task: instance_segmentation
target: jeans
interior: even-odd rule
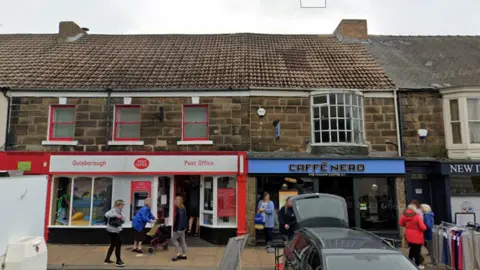
[[[412,260],[413,260],[416,265],[419,266],[421,263],[422,262],[421,249],[423,245],[421,244],[415,244],[409,243],[410,248],[408,257]]]
[[[273,239],[273,228],[264,228],[265,239],[267,244],[268,245]]]
[[[173,244],[175,248],[177,253],[180,254],[186,255],[187,253],[187,245],[185,239],[185,230],[181,230],[183,231],[177,231],[173,232],[171,239],[172,243]]]
[[[106,260],[110,260],[112,254],[115,249],[115,254],[117,262],[121,261],[121,248],[122,242],[119,233],[113,233],[109,232],[110,240],[110,246],[109,246],[106,258]]]

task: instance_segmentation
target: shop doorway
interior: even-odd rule
[[[342,197],[346,200],[348,211],[349,223],[350,227],[355,227],[356,223],[355,222],[354,194],[354,179],[350,177],[318,177],[318,193],[326,193],[336,195]]]
[[[189,237],[193,237],[198,238],[200,235],[200,222],[199,218],[200,214],[200,175],[185,176],[175,176],[175,197],[180,196],[183,198],[187,212],[188,224],[187,233]]]

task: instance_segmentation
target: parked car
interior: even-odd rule
[[[400,250],[396,249],[392,243],[376,235],[361,229],[349,228],[346,203],[343,198],[329,194],[307,194],[294,197],[292,203],[297,222],[294,236],[291,242],[285,246],[283,258],[284,264],[284,269],[293,270],[346,270],[350,269],[361,270],[413,270],[418,269]]]

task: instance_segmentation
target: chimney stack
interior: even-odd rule
[[[364,42],[368,40],[368,36],[367,21],[363,19],[343,19],[337,27],[334,33],[338,40],[342,41],[353,42]]]
[[[74,41],[76,40],[88,32],[88,28],[82,28],[72,21],[61,21],[59,24],[59,30],[58,37],[60,40],[67,41]]]

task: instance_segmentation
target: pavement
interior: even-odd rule
[[[131,247],[122,248],[122,258],[128,265],[123,269],[136,270],[145,270],[149,269],[168,270],[188,269],[195,270],[216,270],[222,259],[225,247],[218,246],[212,247],[193,247],[188,250],[188,259],[180,261],[172,262],[171,258],[174,252],[171,247],[168,251],[158,250],[151,255],[147,254],[139,254],[131,252]],[[48,270],[88,270],[119,269],[114,266],[104,265],[103,263],[108,246],[82,245],[48,245]],[[248,270],[270,270],[274,269],[274,255],[267,253],[263,247],[246,247],[243,252],[241,263],[241,269]],[[427,270],[444,269],[446,268],[432,268],[426,267]],[[426,263],[430,263],[427,257]],[[406,252],[406,249],[401,250]]]

